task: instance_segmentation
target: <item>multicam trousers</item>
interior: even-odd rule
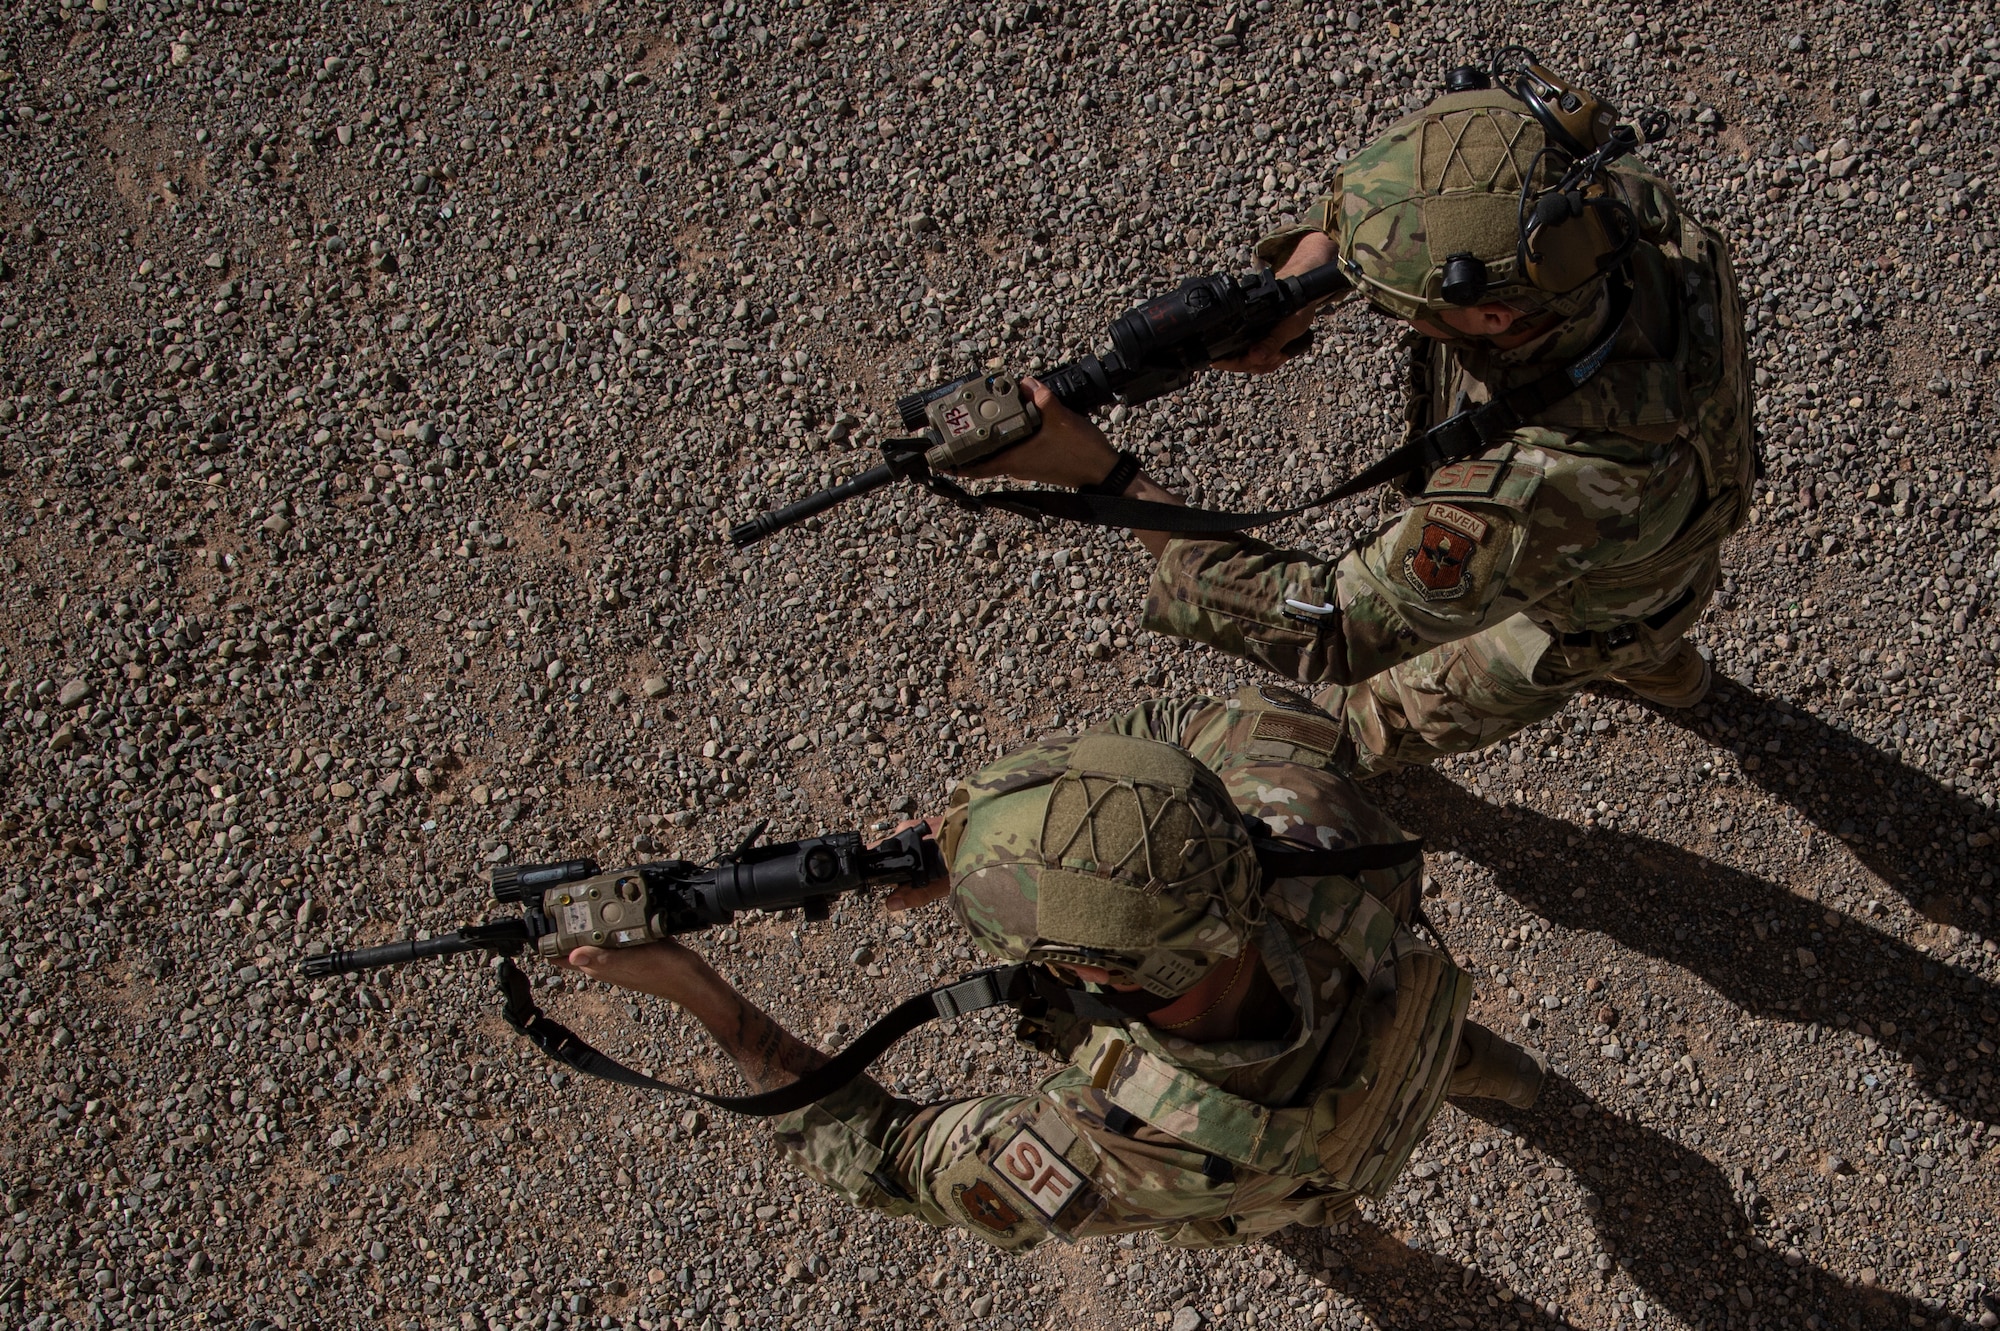
[[[1316,705],[1345,721],[1355,748],[1354,774],[1361,777],[1487,747],[1561,710],[1571,696],[1608,675],[1637,676],[1662,668],[1708,604],[1719,578],[1719,565],[1714,559],[1685,595],[1656,616],[1606,632],[1563,632],[1519,614],[1471,637],[1447,643],[1355,685],[1329,687],[1313,697]]]

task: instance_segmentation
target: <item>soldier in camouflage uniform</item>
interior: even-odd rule
[[[1617,271],[1543,291],[1517,261],[1524,178],[1531,198],[1559,175],[1539,122],[1507,91],[1450,94],[1399,124],[1351,160],[1303,224],[1265,238],[1258,254],[1288,275],[1337,259],[1364,297],[1416,330],[1406,414],[1413,433],[1596,352],[1622,310],[1601,366],[1585,384],[1482,452],[1408,479],[1413,506],[1375,539],[1336,561],[1248,538],[1136,533],[1159,557],[1144,616],[1148,628],[1216,646],[1323,689],[1317,700],[1347,720],[1360,775],[1488,745],[1560,709],[1570,694],[1606,676],[1665,706],[1690,706],[1707,692],[1708,664],[1682,636],[1706,608],[1719,577],[1718,546],[1745,518],[1754,466],[1748,370],[1736,283],[1721,239],[1686,214],[1663,184],[1633,169],[1608,169],[1597,187],[1630,208],[1638,239]],[[977,472],[1083,486],[1103,478],[1116,460],[1100,431],[1036,389],[1046,421],[1041,434]],[[1464,254],[1480,259],[1489,279],[1479,305],[1457,305],[1443,295],[1446,261]],[[1302,316],[1227,370],[1274,370],[1311,316]],[[1123,493],[1178,502],[1142,474]]]
[[[1130,1015],[1096,1022],[1057,1012],[1023,1024],[1022,1035],[1064,1063],[1035,1090],[923,1105],[893,1096],[867,1076],[777,1123],[794,1160],[825,1185],[867,1208],[962,1228],[1003,1249],[1025,1249],[1045,1239],[1151,1230],[1184,1247],[1232,1244],[1293,1224],[1328,1225],[1390,1187],[1446,1093],[1532,1104],[1544,1076],[1542,1059],[1465,1020],[1472,979],[1410,928],[1422,887],[1421,858],[1331,763],[1344,738],[1340,724],[1300,695],[1270,686],[1227,699],[1149,703],[1096,730],[1017,751],[957,787],[940,833],[950,879],[890,900],[905,906],[944,896],[986,953],[1049,968],[1070,985],[1090,984]],[[678,944],[606,952],[582,948],[570,959],[589,974],[673,999],[702,1019],[760,1089],[788,1083],[823,1057],[785,1035]],[[1344,847],[1388,845],[1385,867],[1286,876],[1284,857]]]

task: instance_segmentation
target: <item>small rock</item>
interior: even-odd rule
[[[671,687],[666,678],[656,675],[646,677],[642,682],[642,691],[648,699],[657,699],[670,692]]]
[[[1205,1323],[1202,1315],[1195,1307],[1185,1306],[1174,1311],[1170,1331],[1197,1331]]]
[[[88,680],[76,678],[64,683],[57,698],[58,705],[66,708],[77,706],[90,700],[94,695],[94,687]]]
[[[989,1293],[983,1293],[975,1298],[970,1305],[971,1311],[974,1316],[983,1318],[991,1314],[995,1301],[993,1294]]]
[[[343,780],[333,783],[330,790],[331,795],[338,799],[349,799],[354,797],[357,792],[355,786],[349,782]]]

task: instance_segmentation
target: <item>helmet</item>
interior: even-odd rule
[[[1500,301],[1525,311],[1574,315],[1596,303],[1602,276],[1624,260],[1633,234],[1613,221],[1618,205],[1601,176],[1581,188],[1560,189],[1573,158],[1568,145],[1550,140],[1549,130],[1519,93],[1502,89],[1477,88],[1444,96],[1393,127],[1346,163],[1340,180],[1339,258],[1350,279],[1373,304],[1398,317],[1412,320],[1456,306]]]
[[[1101,968],[1162,998],[1176,997],[1194,986],[1219,960],[1240,955],[1261,915],[1261,875],[1249,830],[1217,775],[1177,747],[1148,739],[1097,732],[1009,754],[955,788],[940,840],[952,880],[952,907],[981,949],[996,958]]]

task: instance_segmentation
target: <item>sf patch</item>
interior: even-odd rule
[[[1477,549],[1477,539],[1449,518],[1439,520],[1437,510],[1442,507],[1479,524],[1479,534],[1484,536],[1485,524],[1471,515],[1447,506],[1433,505],[1424,522],[1415,548],[1407,551],[1403,557],[1402,570],[1405,581],[1426,600],[1448,600],[1463,596],[1471,587],[1468,564]]]
[[[1001,1149],[994,1162],[1000,1176],[1045,1217],[1053,1220],[1085,1186],[1083,1176],[1059,1153],[1029,1128],[1018,1129]]]
[[[987,1179],[981,1178],[969,1186],[963,1184],[955,1185],[952,1190],[953,1199],[968,1218],[982,1227],[999,1234],[1008,1234],[1021,1219],[1021,1214],[1004,1199]]]
[[[1424,488],[1424,495],[1458,495],[1470,497],[1492,497],[1499,488],[1507,467],[1507,460],[1480,458],[1457,461],[1439,468],[1431,474]]]

